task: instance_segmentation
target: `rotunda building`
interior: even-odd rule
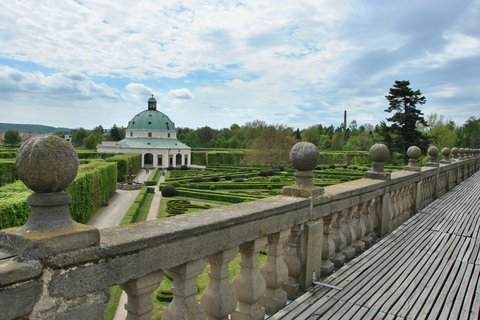
[[[157,110],[157,102],[153,95],[148,101],[148,108],[134,116],[127,126],[125,139],[117,142],[107,141],[97,146],[97,152],[134,153],[142,153],[142,167],[160,167],[165,168],[169,166],[178,167],[184,165],[190,166],[191,162],[191,148],[177,140],[175,125],[167,115]]]

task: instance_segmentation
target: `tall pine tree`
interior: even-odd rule
[[[406,150],[411,146],[415,145],[425,150],[428,145],[428,138],[419,131],[417,127],[418,124],[427,125],[422,112],[416,106],[425,104],[426,100],[419,90],[414,91],[409,87],[410,81],[395,81],[394,87],[389,90],[389,95],[385,96],[389,102],[389,106],[384,112],[394,113],[392,117],[385,119],[393,124],[389,128],[389,133],[392,138],[389,148],[393,151],[402,153],[406,155]]]

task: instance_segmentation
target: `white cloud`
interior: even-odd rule
[[[138,98],[147,97],[153,93],[153,89],[150,88],[141,83],[130,83],[125,87],[127,91],[131,93],[136,97]]]
[[[46,75],[40,72],[23,72],[7,66],[0,66],[0,91],[6,97],[11,97],[15,95],[30,96],[42,96],[43,99],[46,96],[59,100],[91,100],[99,98],[109,100],[121,100],[122,96],[121,92],[103,83],[99,84],[82,74],[77,72],[60,72],[50,75]]]
[[[181,89],[173,89],[169,91],[169,96],[170,96],[176,99],[185,100],[190,100],[194,98],[193,94],[191,93],[189,89],[183,88]]]

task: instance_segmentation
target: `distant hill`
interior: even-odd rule
[[[2,133],[6,131],[11,129],[24,133],[54,133],[58,131],[69,132],[73,129],[58,127],[54,127],[42,125],[30,124],[16,124],[4,123],[0,123],[0,133]]]

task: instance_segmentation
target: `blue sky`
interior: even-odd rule
[[[0,1],[0,122],[41,124],[67,127],[124,126],[138,112],[146,108],[146,101],[152,93],[156,96],[160,111],[165,113],[180,127],[198,128],[206,125],[217,128],[258,120],[300,128],[317,124],[338,126],[343,120],[343,109],[348,111],[350,121],[375,124],[387,117],[385,96],[395,80],[409,80],[413,89],[420,89],[428,101],[421,108],[425,115],[436,113],[460,125],[471,116],[480,117],[480,1],[448,0],[382,1],[378,0],[252,1],[109,1],[79,0],[38,1]]]

